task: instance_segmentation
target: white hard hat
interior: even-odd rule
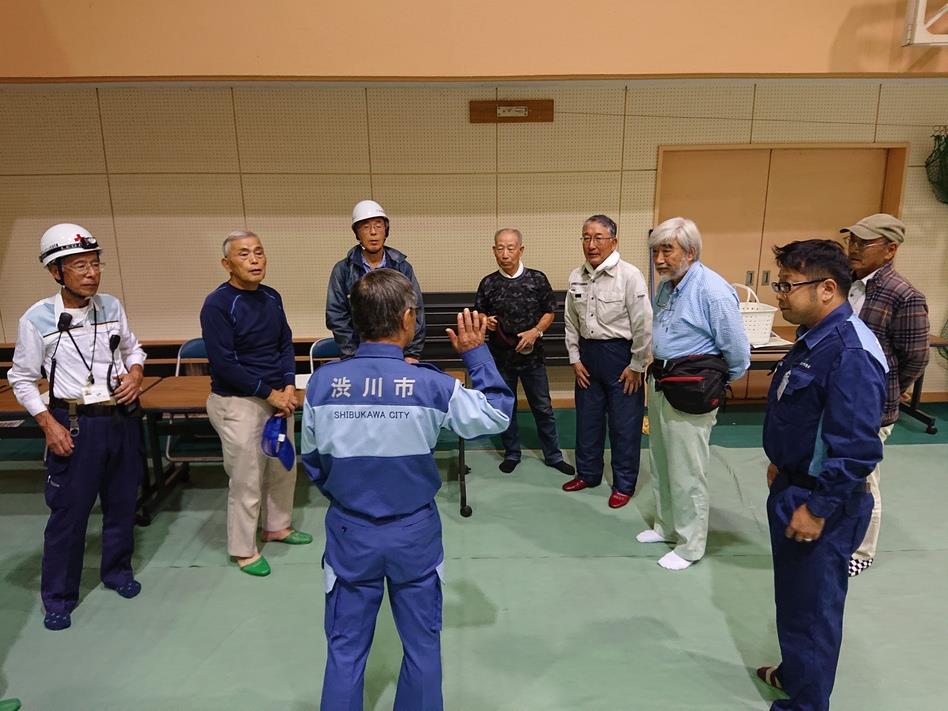
[[[354,228],[357,223],[364,220],[380,217],[388,221],[388,217],[380,204],[372,200],[362,200],[353,207],[351,224]]]
[[[41,236],[39,261],[45,266],[56,260],[69,255],[91,252],[100,252],[101,248],[92,234],[86,229],[78,225],[69,223],[61,223],[51,227]]]

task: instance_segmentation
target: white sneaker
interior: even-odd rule
[[[684,559],[679,556],[673,551],[671,551],[661,558],[659,559],[658,564],[662,567],[668,570],[679,571],[684,570],[691,566],[693,562]]]
[[[647,544],[650,543],[665,543],[669,542],[661,535],[653,529],[647,529],[637,534],[636,539],[638,542]]]

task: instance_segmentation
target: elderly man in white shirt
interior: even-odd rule
[[[626,505],[634,492],[639,471],[644,400],[643,377],[650,358],[652,317],[646,281],[638,268],[619,258],[616,222],[604,215],[594,215],[585,222],[581,239],[586,262],[570,274],[565,309],[565,334],[569,359],[575,373],[576,429],[576,477],[562,486],[564,491],[573,492],[600,485],[603,476],[605,435],[608,424],[613,482],[609,506],[616,509]]]
[[[145,354],[128,325],[124,309],[116,297],[97,293],[101,277],[100,247],[88,229],[69,223],[52,226],[40,240],[40,261],[60,287],[58,293],[31,306],[20,320],[17,341],[8,379],[16,397],[43,430],[48,448],[45,499],[51,513],[45,531],[41,586],[46,628],[53,630],[67,629],[78,600],[88,518],[96,499],[100,498],[103,516],[101,578],[105,586],[127,599],[137,596],[142,586],[134,579],[131,562],[134,545],[133,530],[138,490],[143,470],[140,418],[135,416],[142,382]],[[49,404],[44,404],[37,383],[44,374],[49,380]]]

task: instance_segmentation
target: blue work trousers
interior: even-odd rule
[[[514,394],[514,407],[509,427],[502,435],[502,440],[505,450],[504,458],[517,461],[521,459],[521,444],[516,416],[517,412],[517,391],[518,379],[522,386],[535,421],[545,463],[554,464],[565,460],[559,445],[554,410],[552,404],[546,367],[542,364],[534,368],[520,370],[508,369],[500,371],[505,382]]]
[[[69,457],[61,457],[49,451],[46,461],[48,473],[44,496],[51,513],[45,530],[41,582],[41,594],[45,611],[55,613],[70,613],[78,603],[80,583],[89,515],[98,496],[103,518],[100,576],[104,586],[115,589],[133,580],[131,561],[134,545],[133,531],[138,494],[143,468],[140,418],[121,415],[83,416],[78,417],[79,434],[73,438],[74,450]],[[59,423],[69,428],[66,411],[55,409],[52,413]]]
[[[821,536],[814,543],[798,542],[786,537],[785,532],[795,510],[809,498],[810,490],[789,484],[785,476],[780,473],[773,483],[767,502],[773,557],[777,633],[781,652],[781,662],[777,675],[789,699],[775,701],[771,710],[826,711],[829,707],[842,639],[844,605],[848,587],[848,564],[851,556],[861,543],[869,523],[874,498],[862,486],[826,520]]]
[[[625,394],[619,376],[629,364],[631,342],[622,339],[602,340],[581,339],[579,344],[581,361],[588,372],[590,382],[587,388],[575,385],[576,425],[576,467],[579,478],[594,486],[600,484],[603,476],[605,438],[607,423],[611,450],[611,463],[613,474],[613,490],[630,495],[634,493],[640,466],[641,435],[644,412],[644,376],[642,387],[630,394]]]
[[[442,597],[440,571],[443,555],[440,518],[435,504],[431,503],[417,512],[393,521],[372,521],[334,505],[327,511],[325,522],[327,540],[324,561],[327,589],[324,621],[328,647],[320,710],[325,711],[362,711],[365,668],[386,581],[394,621],[403,645],[403,656],[393,711],[443,711],[440,636],[442,621]]]

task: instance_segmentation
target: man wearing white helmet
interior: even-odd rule
[[[45,434],[48,451],[45,497],[51,513],[45,532],[41,585],[46,628],[57,631],[69,627],[78,599],[88,516],[98,496],[103,514],[101,575],[104,585],[125,598],[135,597],[142,588],[132,574],[133,528],[138,489],[142,474],[141,427],[136,414],[145,354],[128,325],[125,311],[116,297],[97,293],[101,277],[100,246],[89,231],[75,224],[58,224],[47,230],[40,240],[40,260],[60,287],[60,292],[31,306],[19,321],[18,338],[8,379],[19,402],[32,415]],[[44,403],[36,382],[45,376],[49,382],[49,404]]]
[[[411,342],[405,349],[406,361],[415,362],[420,359],[425,337],[424,309],[421,290],[411,265],[404,254],[384,244],[390,230],[389,219],[381,205],[373,200],[363,200],[355,204],[352,213],[351,227],[359,244],[350,249],[345,258],[334,265],[329,281],[326,308],[326,322],[343,356],[348,357],[354,355],[359,342],[352,320],[349,297],[352,287],[369,271],[380,268],[389,268],[404,274],[413,285],[416,294],[417,314],[415,334]]]

